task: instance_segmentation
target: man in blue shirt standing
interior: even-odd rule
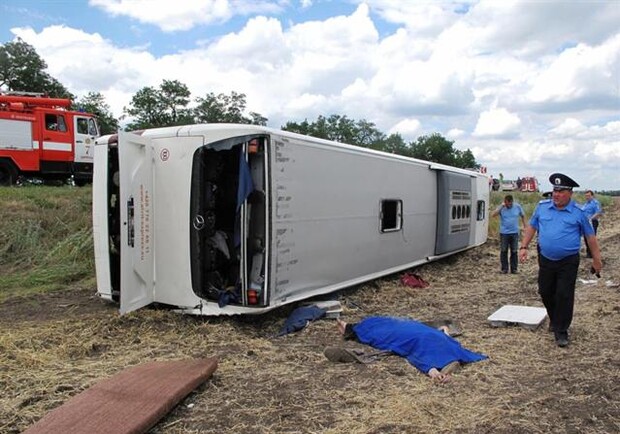
[[[506,195],[503,202],[492,214],[493,217],[499,215],[500,217],[500,254],[501,272],[505,274],[508,272],[508,249],[510,249],[510,273],[517,274],[518,260],[517,252],[519,239],[519,218],[520,216],[524,229],[526,225],[524,212],[520,204],[514,202],[512,195]]]
[[[599,201],[594,198],[594,194],[592,190],[587,190],[585,193],[586,202],[583,204],[582,209],[590,221],[594,230],[595,235],[597,234],[597,230],[599,225],[599,220],[598,220],[602,213],[602,208]],[[591,252],[586,238],[585,242],[587,251],[587,257],[592,258]]]
[[[579,186],[575,181],[563,174],[555,173],[548,178],[553,185],[552,199],[540,201],[531,218],[525,232],[522,244],[518,251],[521,262],[527,259],[528,245],[538,231],[539,260],[538,288],[549,317],[550,329],[554,332],[556,344],[561,347],[567,346],[569,342],[568,330],[572,321],[573,313],[575,284],[580,261],[579,252],[581,241],[581,235],[585,237],[591,250],[593,259],[592,267],[597,274],[602,268],[601,256],[595,233],[585,213],[572,199],[572,189]]]

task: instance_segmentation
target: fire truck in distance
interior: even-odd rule
[[[0,94],[0,185],[10,185],[15,183],[19,177],[34,177],[46,180],[58,180],[67,179],[72,176],[77,185],[83,185],[92,181],[94,141],[100,135],[95,117],[90,114],[70,110],[71,100],[47,97],[40,94],[7,92]]]

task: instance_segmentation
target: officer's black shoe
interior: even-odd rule
[[[556,344],[560,347],[564,347],[568,346],[569,342],[568,335],[566,332],[559,332],[555,333],[555,338]]]

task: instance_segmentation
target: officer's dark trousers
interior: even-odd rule
[[[579,254],[575,254],[557,261],[550,260],[541,255],[539,257],[539,272],[538,279],[539,293],[545,306],[550,319],[550,323],[556,333],[562,333],[567,331],[571,323],[573,315],[574,297],[575,284],[579,265]]]

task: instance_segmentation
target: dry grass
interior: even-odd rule
[[[446,316],[459,321],[465,333],[459,338],[465,347],[488,354],[491,359],[464,367],[447,385],[435,384],[395,355],[369,365],[328,363],[321,352],[328,345],[343,344],[332,320],[317,321],[302,332],[280,338],[273,337],[292,308],[282,309],[259,318],[202,318],[181,316],[165,310],[146,309],[120,318],[114,306],[97,301],[92,295],[95,289],[74,287],[60,293],[6,300],[0,306],[0,433],[17,433],[88,386],[129,366],[146,361],[217,355],[221,362],[213,377],[185,400],[151,431],[155,433],[214,433],[233,432],[256,433],[530,433],[569,432],[594,433],[620,431],[620,343],[620,289],[600,285],[578,285],[571,345],[566,349],[557,348],[545,327],[533,332],[517,327],[494,329],[487,326],[486,317],[505,303],[541,306],[536,290],[536,263],[531,259],[516,276],[498,274],[498,243],[492,239],[484,246],[438,263],[429,264],[415,270],[431,283],[430,288],[414,290],[399,285],[398,275],[339,293],[347,321],[354,321],[371,314],[408,316],[424,320]],[[608,213],[599,233],[605,259],[603,280],[620,281],[620,215],[618,204]],[[590,262],[583,259],[581,277],[585,276]]]

